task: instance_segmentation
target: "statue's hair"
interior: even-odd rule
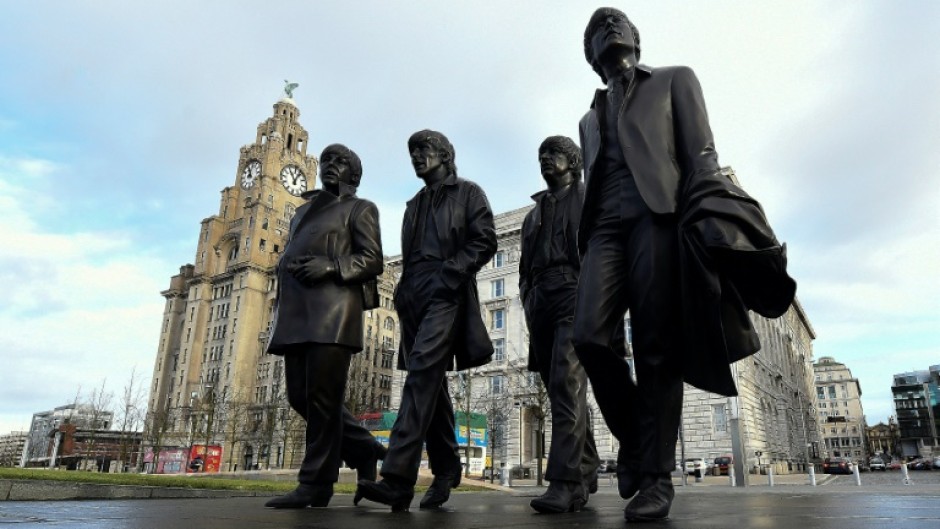
[[[587,61],[606,84],[607,80],[593,52],[592,43],[592,38],[597,30],[596,26],[601,21],[612,15],[622,17],[633,32],[637,60],[639,60],[641,51],[640,42],[640,36],[637,28],[622,11],[615,8],[605,7],[597,9],[592,16],[585,30],[584,37],[584,51]]]
[[[350,169],[351,185],[358,187],[361,181],[362,171],[361,161],[356,153],[344,145],[340,144],[332,144],[323,149],[320,160],[326,157],[328,153],[331,153],[346,157],[348,161]]]
[[[568,161],[571,172],[577,179],[581,178],[583,166],[583,159],[581,149],[571,138],[565,136],[557,135],[546,138],[539,147],[538,151],[539,155],[549,150],[556,150],[565,155]]]
[[[449,175],[456,175],[455,154],[454,148],[445,135],[439,132],[427,129],[424,129],[413,134],[408,141],[408,146],[409,152],[415,148],[419,142],[426,142],[445,154],[443,161]]]

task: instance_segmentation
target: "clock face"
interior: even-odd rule
[[[280,174],[280,178],[281,182],[287,191],[294,196],[298,196],[307,190],[307,183],[306,178],[302,171],[296,166],[291,165],[283,168]]]
[[[246,189],[253,187],[257,182],[260,179],[262,166],[258,160],[250,160],[245,166],[241,175],[241,186]]]

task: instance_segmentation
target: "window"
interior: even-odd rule
[[[394,330],[395,326],[395,323],[392,317],[387,317],[384,322],[384,329],[387,330]]]
[[[817,395],[818,399],[825,399],[825,388],[818,385],[817,390]]]
[[[504,309],[498,309],[491,311],[491,329],[496,330],[504,328]]]
[[[506,389],[505,378],[503,375],[496,375],[491,377],[490,378],[490,389],[491,393],[495,395],[504,393]]]
[[[494,254],[493,261],[493,268],[499,268],[505,265],[505,253],[502,251],[498,251]]]
[[[728,431],[727,424],[727,416],[726,409],[724,404],[712,405],[713,431],[717,433],[724,433]]]
[[[492,340],[494,348],[494,359],[497,364],[502,364],[505,360],[505,340],[502,338]]]
[[[499,279],[491,281],[491,297],[495,298],[497,297],[501,297],[505,295],[504,284],[504,279]]]
[[[829,386],[828,389],[829,398],[832,399],[836,399],[836,390],[835,386]]]
[[[266,240],[264,239],[260,239],[259,246],[259,250],[262,252],[266,251]]]

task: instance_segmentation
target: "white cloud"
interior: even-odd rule
[[[0,299],[0,391],[0,431],[12,430],[27,424],[32,413],[63,404],[73,398],[79,387],[89,390],[107,379],[110,390],[119,390],[136,364],[139,371],[149,371],[156,346],[163,303],[158,295],[169,267],[163,262],[140,254],[125,234],[104,232],[49,233],[27,206],[28,189],[19,183],[28,178],[44,178],[54,174],[57,164],[46,160],[4,157],[0,163],[0,275],[5,286]]]

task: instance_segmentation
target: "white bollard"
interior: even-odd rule
[[[810,465],[808,469],[809,471],[810,485],[815,487],[817,485],[816,480],[815,471],[815,467],[814,465]]]
[[[770,487],[774,487],[774,482],[773,465],[769,463],[768,468],[768,482]]]
[[[859,466],[860,465],[856,464],[853,466],[853,470],[855,478],[856,484],[857,486],[861,486],[861,482]]]
[[[728,473],[730,485],[731,487],[735,487],[736,486],[736,482],[734,470],[729,466],[729,473]]]
[[[902,463],[901,467],[902,471],[903,479],[903,484],[906,485],[913,485],[913,483],[911,479],[910,478],[908,468],[906,464]]]

